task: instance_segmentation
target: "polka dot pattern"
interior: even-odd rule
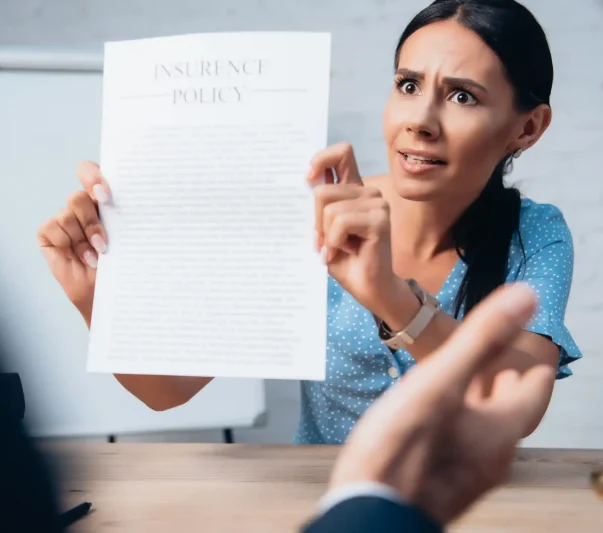
[[[379,339],[376,325],[371,313],[361,305],[334,280],[330,277],[328,287],[327,373],[325,382],[303,381],[301,387],[301,416],[294,442],[301,444],[343,444],[354,425],[373,401],[395,383],[416,363],[409,353],[402,349],[392,353]],[[563,322],[573,274],[573,244],[571,234],[559,209],[549,204],[538,204],[529,199],[523,199],[520,218],[520,231],[523,244],[523,252],[518,237],[511,243],[509,258],[507,282],[522,281],[530,285],[539,295],[539,310],[527,329],[551,338],[561,349],[557,379],[572,375],[568,364],[583,356]],[[466,270],[464,263],[459,260],[437,295],[443,310],[452,315],[455,296]]]

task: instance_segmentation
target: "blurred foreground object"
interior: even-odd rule
[[[591,485],[597,494],[603,499],[603,469],[596,471],[592,472],[591,477]]]
[[[23,423],[25,404],[22,385],[18,374],[2,373],[0,368],[0,531],[4,533],[57,533],[62,531],[58,520],[59,516],[57,494],[53,476],[45,459],[35,446]],[[6,359],[4,352],[0,346],[0,367]]]
[[[25,406],[24,395],[21,380],[19,374],[15,373],[0,373],[0,391],[2,391],[2,401],[0,404],[0,420],[4,423],[17,423],[23,420],[25,412]]]

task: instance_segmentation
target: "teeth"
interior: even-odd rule
[[[437,161],[436,160],[432,160],[422,156],[405,154],[405,156],[409,161],[420,162],[437,163]]]

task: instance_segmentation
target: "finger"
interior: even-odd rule
[[[389,227],[389,211],[387,203],[381,198],[349,200],[328,205],[325,211],[323,227],[325,245],[328,249],[325,259],[327,263],[335,259],[337,249],[347,253],[356,253],[360,241],[381,238],[383,234]]]
[[[70,209],[64,209],[56,216],[56,222],[66,235],[69,237],[71,248],[75,256],[79,258],[81,262],[92,268],[96,268],[97,264],[97,256],[89,243],[79,222],[75,214]]]
[[[334,170],[338,183],[342,184],[355,184],[362,185],[362,180],[359,173],[353,149],[349,143],[340,143],[329,147],[317,154],[311,161],[311,167],[306,180],[312,185],[319,179],[329,170]]]
[[[106,252],[107,237],[99,217],[96,205],[87,193],[79,191],[70,196],[68,200],[69,209],[72,211],[76,218],[86,241],[93,247],[98,254]]]
[[[324,211],[327,206],[334,203],[359,198],[369,198],[380,197],[380,193],[376,188],[353,185],[343,186],[333,184],[319,185],[314,191],[315,203],[315,230],[317,234],[317,245],[319,250],[323,245]]]
[[[74,256],[71,240],[68,234],[61,228],[56,219],[50,219],[41,226],[38,232],[38,241],[40,248],[45,249],[53,248],[67,259],[72,259]]]
[[[489,391],[483,391],[487,393],[482,395],[482,400],[489,397],[497,397],[502,394],[507,394],[520,384],[521,376],[520,370],[510,367],[500,368],[491,379],[491,386]],[[473,380],[472,385],[473,383],[477,380]]]
[[[313,178],[310,184],[312,189],[314,189],[319,186],[324,185],[330,185],[334,184],[335,178],[334,180],[334,175],[333,170],[329,168],[323,173],[317,177]]]
[[[430,384],[422,378],[422,368],[407,373],[407,379],[398,383],[383,393],[369,408],[353,429],[350,436],[350,442],[364,441],[369,446],[373,444],[381,450],[388,449],[396,449],[400,450],[410,444],[421,444],[422,449],[427,450],[431,435],[441,433],[440,415],[424,398],[429,395]]]
[[[469,383],[482,368],[511,345],[536,310],[536,295],[527,285],[519,284],[507,285],[495,291],[474,308],[450,337],[425,364],[429,364],[434,378],[439,383],[436,387],[454,393],[454,397],[463,398]]]
[[[377,195],[373,196],[366,194],[362,194],[358,197],[331,202],[327,202],[322,211],[322,230],[326,235],[336,217],[342,214],[351,212],[352,213],[356,212],[361,213],[377,209],[383,209],[388,211],[388,205],[383,198]]]
[[[479,476],[482,480],[482,490],[499,484],[507,477],[508,469],[515,453],[518,440],[516,428],[512,425],[502,424],[499,416],[493,413],[483,410],[465,410],[462,415],[455,419],[455,425],[453,439],[458,441],[464,450],[470,450],[469,456],[476,466],[481,466],[481,472]]]
[[[76,171],[78,178],[84,189],[91,199],[101,204],[105,204],[109,202],[110,198],[110,190],[108,185],[101,173],[98,164],[91,161],[84,161],[79,163]]]
[[[502,371],[503,375],[504,385],[496,384],[501,390],[495,390],[491,396],[489,401],[484,404],[486,411],[492,413],[499,421],[499,425],[515,435],[517,439],[522,438],[533,431],[539,423],[542,416],[548,407],[555,378],[556,369],[545,363],[534,366],[520,375],[516,373],[511,377],[509,370]]]

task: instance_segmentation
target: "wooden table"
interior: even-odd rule
[[[291,533],[314,512],[316,503],[322,494],[338,449],[333,447],[265,446],[186,444],[99,444],[63,443],[48,448],[63,476],[64,505],[70,506],[86,500],[92,501],[94,510],[72,530],[83,533],[150,533],[163,532],[194,533],[232,532]],[[589,472],[603,466],[603,451],[524,450],[519,450],[508,484],[488,495],[449,530],[458,533],[552,533],[601,533],[603,529],[603,499],[599,499],[589,486]]]

